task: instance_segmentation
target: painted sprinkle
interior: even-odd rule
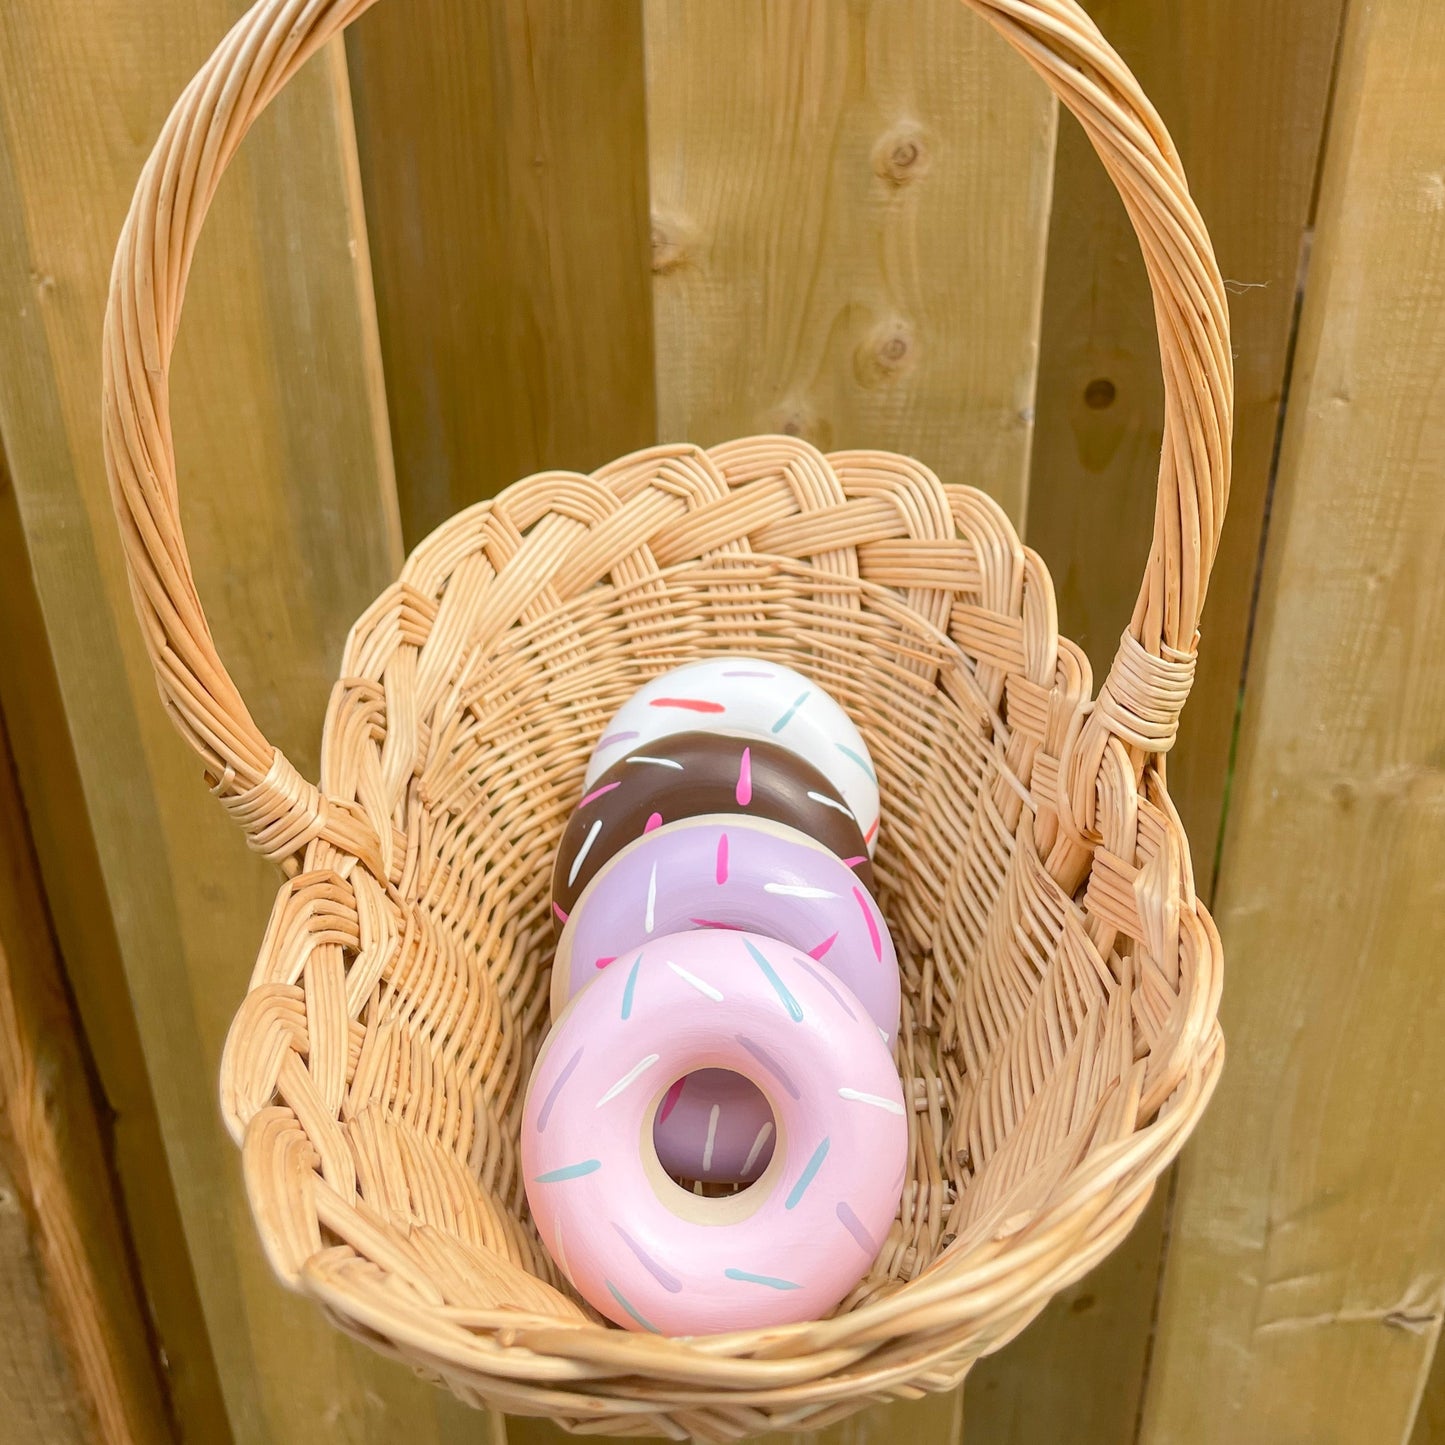
[[[863,914],[876,960],[882,962],[882,941],[879,929],[866,895],[861,888],[855,886],[852,891],[854,898]]]
[[[785,1208],[791,1211],[802,1199],[807,1189],[823,1164],[829,1151],[830,1139],[825,1136],[812,1155],[785,1201]]]
[[[536,1121],[536,1128],[539,1133],[545,1131],[555,1102],[559,1094],[576,1068],[583,1054],[583,1049],[579,1048],[564,1067],[549,1091],[538,1114]]]
[[[602,1167],[599,1159],[587,1159],[574,1164],[560,1167],[533,1178],[535,1183],[547,1183],[560,1182],[592,1174]]]
[[[651,700],[649,704],[652,708],[684,710],[707,714],[720,714],[726,711],[722,704],[707,700],[688,698],[671,698],[665,697]]]
[[[771,964],[761,951],[750,940],[744,939],[746,947],[794,1021],[801,1022],[804,1016],[802,1008],[778,975]]]
[[[745,747],[742,752],[738,779],[735,792],[736,801],[739,807],[747,807],[751,803],[752,797],[751,762],[751,747]]]
[[[771,728],[771,732],[775,735],[781,733],[792,720],[798,711],[806,703],[812,692],[808,690],[800,694],[791,705]]]
[[[621,1008],[621,1018],[624,1022],[629,1019],[633,1004],[637,979],[643,955],[639,953],[631,968],[624,990]]]
[[[607,1279],[606,1284],[609,1291],[617,1302],[627,1313],[631,1318],[648,1331],[655,1334],[661,1332],[636,1310],[611,1281]]]
[[[614,781],[598,788],[584,797],[578,805],[579,810],[584,808],[597,799],[620,787],[620,781]]]
[[[802,1287],[797,1283],[774,1277],[760,1275],[734,1268],[727,1268],[724,1272],[726,1278],[737,1281],[757,1284],[777,1290],[794,1290]]]

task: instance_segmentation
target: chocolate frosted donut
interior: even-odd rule
[[[553,914],[558,934],[588,882],[611,857],[632,841],[662,824],[706,814],[739,812],[794,827],[844,860],[871,894],[875,882],[861,826],[832,784],[811,763],[778,743],[714,733],[690,732],[666,736],[612,764],[589,789],[569,821],[559,848],[552,881]]]

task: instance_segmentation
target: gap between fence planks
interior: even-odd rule
[[[402,520],[409,548],[456,512],[523,476],[554,467],[588,471],[655,440],[641,6],[588,0],[505,0],[484,4],[418,0],[381,6],[346,34],[384,353]]]
[[[1234,470],[1229,514],[1206,608],[1198,674],[1169,767],[1170,789],[1190,832],[1197,886],[1208,896],[1236,713],[1236,698],[1295,304],[1296,280],[1322,144],[1342,0],[1170,0],[1088,0],[1089,13],[1135,71],[1172,132],[1232,290],[1231,315],[1237,389]],[[1134,565],[1148,550],[1162,426],[1162,386],[1154,319],[1138,245],[1123,206],[1080,129],[1066,117],[1061,125],[1044,296],[1038,402],[1026,535],[1050,568],[1059,596],[1060,631],[1084,645],[1100,679],[1134,603]],[[969,1423],[990,1445],[1027,1445],[1063,1437],[1082,1445],[1115,1445],[1132,1439],[1141,1402],[1166,1210],[1158,1197],[1133,1234],[1100,1269],[1055,1300],[1040,1320],[1001,1353],[980,1362],[967,1381]]]
[[[0,10],[0,414],[37,593],[79,763],[85,813],[68,824],[92,829],[105,893],[87,906],[112,912],[126,975],[103,980],[113,1010],[134,1005],[231,1426],[240,1445],[321,1437],[425,1445],[477,1436],[478,1416],[337,1334],[311,1305],[279,1290],[261,1255],[213,1093],[221,1042],[252,965],[276,881],[261,859],[246,860],[161,710],[131,607],[101,461],[98,394],[101,318],[113,247],[136,177],[168,107],[242,7],[230,0],[167,8],[165,26],[141,22],[131,4],[22,1]],[[245,145],[200,250],[177,360],[175,417],[198,586],[216,614],[219,643],[262,721],[303,766],[314,766],[319,726],[346,627],[395,571],[400,551],[363,228],[358,206],[343,51],[335,46],[299,78]]]
[[[1304,238],[1309,224],[1344,0],[1169,0],[1089,0],[1088,12],[1135,70],[1174,136],[1229,287],[1236,382],[1234,465],[1228,516],[1205,610],[1197,676],[1169,764],[1169,788],[1191,838],[1197,886],[1209,897],[1266,496],[1279,416]],[[1077,125],[1062,126],[1045,295],[1038,410],[1027,533],[1052,570],[1059,596],[1060,630],[1086,647],[1098,681],[1112,658],[1134,601],[1133,573],[1149,547],[1162,424],[1162,387],[1155,327],[1140,253],[1121,202]]]
[[[10,1439],[43,1442],[92,1441],[99,1445],[161,1445],[173,1437],[162,1381],[131,1262],[89,1076],[49,925],[4,726],[0,718],[0,1342],[0,1432]]]
[[[1408,1445],[1445,1445],[1445,1353],[1440,1350],[1437,1340],[1436,1354],[1430,1374],[1425,1386]]]
[[[175,1245],[182,1229],[147,1069],[132,1010],[125,995],[119,947],[85,805],[72,739],[49,646],[11,477],[0,456],[0,680],[0,713],[6,726],[62,965],[103,1102],[106,1140],[131,1239],[143,1276],[145,1298],[165,1356],[165,1375],[172,1409],[183,1437],[228,1445],[229,1431],[189,1254]],[[21,215],[4,147],[0,145],[0,217]],[[0,257],[15,241],[0,225]],[[0,351],[32,342],[5,336]]]
[[[1231,964],[1221,1013],[1231,1057],[1211,1110],[1185,1153],[1141,1442],[1204,1445],[1395,1445],[1408,1439],[1445,1313],[1445,1135],[1439,1118],[1445,1078],[1441,857],[1445,857],[1445,657],[1438,642],[1445,627],[1445,400],[1438,381],[1445,370],[1445,189],[1440,138],[1445,121],[1445,11],[1433,0],[1377,0],[1349,6],[1250,667],[1216,905]]]

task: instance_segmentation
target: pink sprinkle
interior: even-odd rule
[[[569,915],[554,901],[552,906],[555,915],[564,925],[568,920]]]
[[[864,915],[876,960],[881,962],[882,956],[882,941],[877,925],[862,888],[854,887],[853,895]]]
[[[690,918],[689,921],[695,928],[734,931],[740,931],[740,926],[703,918]]]
[[[678,709],[711,714],[719,714],[725,712],[725,707],[721,704],[707,700],[686,698],[659,698],[651,700],[649,705],[654,708],[667,709]]]
[[[595,968],[600,970],[605,968],[616,960],[616,956],[598,957],[595,962]]]
[[[716,858],[716,882],[720,885],[726,884],[728,877],[728,841],[727,836],[724,832],[719,839]]]
[[[851,868],[858,866],[867,860],[864,855],[843,860],[847,866]]]
[[[615,743],[634,739],[638,737],[639,733],[635,731],[620,731],[602,738],[597,745],[599,751],[608,747]]]
[[[659,1122],[665,1122],[668,1117],[675,1107],[679,1099],[686,1080],[685,1076],[675,1081],[665,1095],[658,1117]]]
[[[819,962],[828,952],[838,937],[838,933],[836,932],[809,951],[809,957]]]
[[[870,843],[877,832],[881,821],[881,814],[880,817],[876,818],[865,834],[865,843]]]
[[[746,807],[750,804],[752,796],[750,747],[745,747],[742,752],[739,775],[736,790],[736,802],[741,807]]]
[[[621,786],[621,781],[614,781],[598,788],[584,797],[578,805],[579,810],[604,795]]]
[[[653,812],[649,817],[644,827],[644,834],[649,833],[663,825],[663,819],[660,813]]]

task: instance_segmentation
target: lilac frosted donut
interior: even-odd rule
[[[879,792],[876,772],[866,744],[843,708],[817,683],[782,665],[745,657],[725,656],[685,665],[650,681],[630,697],[607,726],[588,763],[585,782],[589,792],[604,771],[624,755],[643,750],[648,743],[685,728],[769,739],[791,749],[817,767],[839,791],[863,830],[870,854],[875,849],[879,818]]]
[[[900,979],[893,943],[878,906],[841,859],[796,830],[762,819],[736,815],[707,815],[659,827],[617,853],[588,885],[562,933],[553,966],[551,1000],[553,1016],[615,960],[657,936],[692,929],[741,929],[781,940],[821,975],[825,988],[837,977],[860,1002],[891,1051],[899,1023]],[[768,1162],[772,1145],[754,1146],[768,1113],[761,1098],[741,1080],[717,1073],[679,1079],[660,1111],[657,1148],[667,1170],[685,1178],[741,1181],[755,1176]]]
[[[550,1034],[533,1073],[523,1112],[521,1152],[526,1192],[536,1226],[549,1251],[583,1297],[618,1325],[668,1334],[707,1334],[821,1318],[845,1297],[878,1255],[897,1209],[906,1168],[908,1132],[900,1081],[876,1028],[856,999],[778,941],[748,933],[705,930],[657,937],[604,973],[574,1000]],[[653,1121],[673,1079],[705,1068],[735,1069],[764,1093],[776,1121],[778,1144],[760,1181],[739,1194],[714,1200],[688,1193],[667,1177],[652,1145]]]

